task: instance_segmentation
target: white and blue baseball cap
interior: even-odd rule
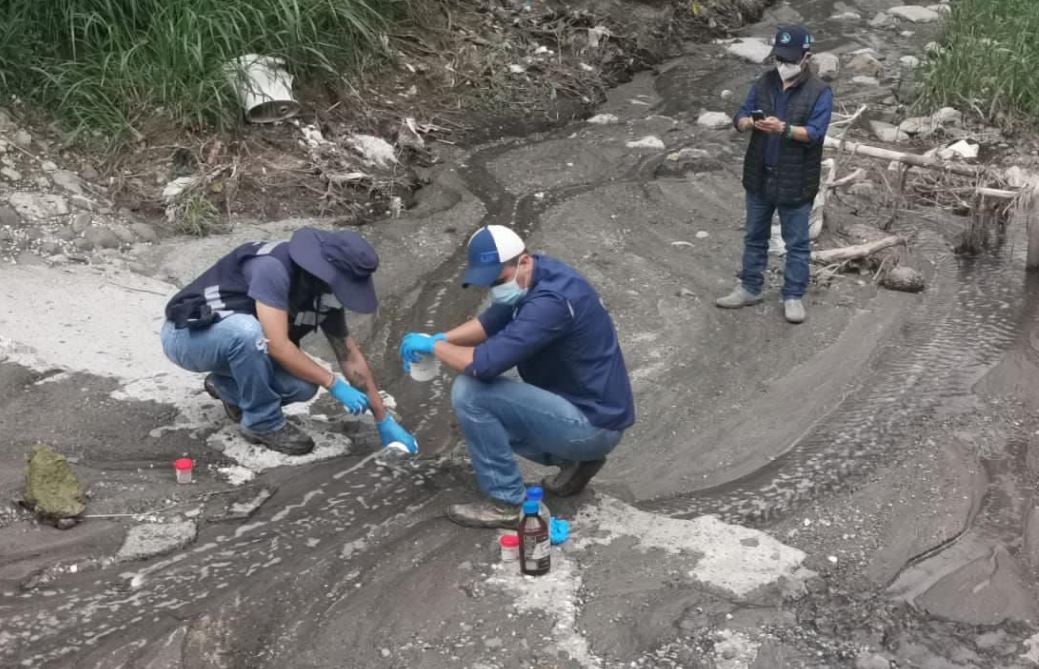
[[[501,273],[505,263],[521,255],[525,249],[525,244],[518,234],[509,228],[499,225],[489,225],[479,229],[468,241],[468,266],[463,279],[463,288],[472,285],[486,288],[492,286]]]

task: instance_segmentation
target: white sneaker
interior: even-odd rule
[[[715,303],[717,307],[727,309],[736,309],[757,304],[763,301],[762,295],[750,293],[741,284],[734,289],[731,293],[723,297],[717,299]]]
[[[792,299],[787,299],[783,301],[784,309],[784,314],[787,321],[793,324],[799,324],[804,322],[806,318],[806,312],[801,299],[796,298]]]

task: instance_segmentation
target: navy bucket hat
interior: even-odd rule
[[[379,259],[374,249],[362,236],[350,231],[324,231],[304,226],[294,232],[289,243],[290,258],[302,268],[330,286],[338,301],[346,308],[359,313],[375,313],[378,304],[371,275],[378,269]]]

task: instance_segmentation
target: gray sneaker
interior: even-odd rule
[[[757,304],[762,302],[763,298],[761,294],[753,294],[746,290],[741,284],[736,287],[731,293],[723,297],[717,299],[715,303],[717,307],[727,309],[736,309]]]
[[[475,503],[451,505],[447,511],[447,517],[457,524],[468,527],[517,529],[521,519],[522,511],[522,504],[513,505],[496,500],[483,500]],[[550,515],[547,507],[542,503],[540,507],[540,513],[547,521]]]
[[[785,319],[792,324],[799,324],[804,322],[806,318],[806,312],[801,299],[795,298],[791,299],[787,299],[783,301]]]
[[[243,437],[251,443],[257,444],[278,452],[293,456],[300,456],[310,453],[315,447],[314,441],[298,427],[287,421],[280,428],[271,432],[261,433],[256,432],[243,425],[239,425],[239,430]]]

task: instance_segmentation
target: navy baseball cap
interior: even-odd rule
[[[788,62],[800,62],[804,55],[811,50],[812,39],[811,35],[805,26],[798,25],[778,28],[774,41],[772,54],[781,60]]]
[[[468,241],[468,266],[463,279],[463,288],[472,285],[486,288],[492,286],[502,272],[505,263],[521,255],[525,249],[524,241],[512,229],[499,225],[491,225],[480,228]]]
[[[379,260],[374,248],[361,236],[351,231],[324,231],[304,226],[294,232],[289,243],[289,253],[293,261],[305,270],[330,286],[337,300],[346,308],[359,313],[375,313],[378,303],[371,275],[377,270]]]

